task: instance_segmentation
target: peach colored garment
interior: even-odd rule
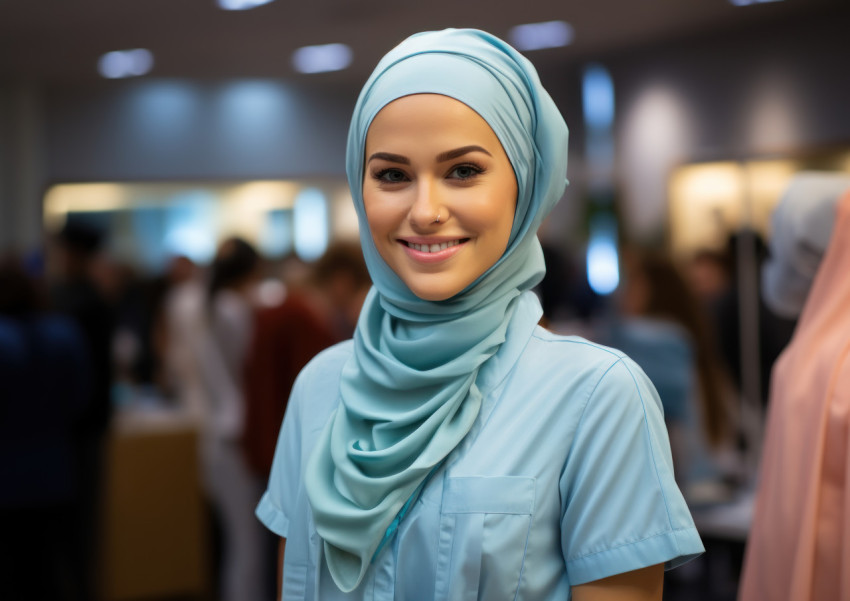
[[[850,601],[850,193],[838,202],[835,229],[792,340],[776,364],[772,374],[770,406],[754,520],[746,552],[739,601]]]

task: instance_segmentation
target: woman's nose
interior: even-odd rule
[[[410,209],[409,216],[411,224],[419,228],[430,228],[440,223],[445,222],[446,215],[442,213],[447,213],[443,205],[441,193],[438,183],[428,178],[422,178],[418,183],[416,190],[416,195]]]

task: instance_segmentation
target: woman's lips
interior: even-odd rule
[[[405,240],[398,240],[409,257],[419,262],[428,263],[435,263],[445,260],[459,252],[469,240],[468,238],[458,238],[458,239],[435,241],[423,240],[419,241]]]

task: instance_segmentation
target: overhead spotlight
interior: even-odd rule
[[[218,5],[221,9],[228,10],[246,10],[269,3],[274,0],[217,0]]]
[[[732,5],[739,6],[747,6],[757,4],[777,2],[782,0],[728,0]]]
[[[620,277],[619,266],[619,252],[617,246],[617,225],[613,216],[606,214],[600,214],[591,219],[590,228],[590,238],[587,249],[586,264],[588,282],[594,292],[602,296],[610,294],[619,286]]]
[[[151,71],[154,62],[152,53],[148,49],[138,48],[133,49],[109,52],[101,56],[98,62],[98,70],[103,77],[112,79],[132,77],[144,75]]]
[[[510,29],[508,36],[511,44],[519,50],[527,51],[567,46],[574,40],[574,30],[571,25],[563,21],[556,20],[544,22],[519,25]]]
[[[347,68],[352,63],[353,53],[349,46],[339,43],[308,46],[297,49],[292,56],[292,62],[295,69],[302,73],[315,73],[337,71]]]

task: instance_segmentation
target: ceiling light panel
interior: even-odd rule
[[[520,25],[511,28],[508,35],[509,40],[513,46],[522,51],[527,51],[567,46],[574,40],[574,28],[568,23],[558,20]]]
[[[782,0],[729,0],[730,3],[736,6],[747,6],[757,4],[777,2]]]
[[[220,8],[226,10],[248,10],[271,2],[273,0],[217,0],[217,3]]]
[[[144,75],[152,70],[154,62],[153,55],[149,50],[141,48],[108,52],[101,57],[98,62],[98,68],[99,72],[103,77],[111,79],[133,77]]]
[[[353,56],[351,48],[345,44],[335,43],[302,47],[293,52],[292,62],[295,69],[302,73],[317,73],[343,70],[351,64]]]

